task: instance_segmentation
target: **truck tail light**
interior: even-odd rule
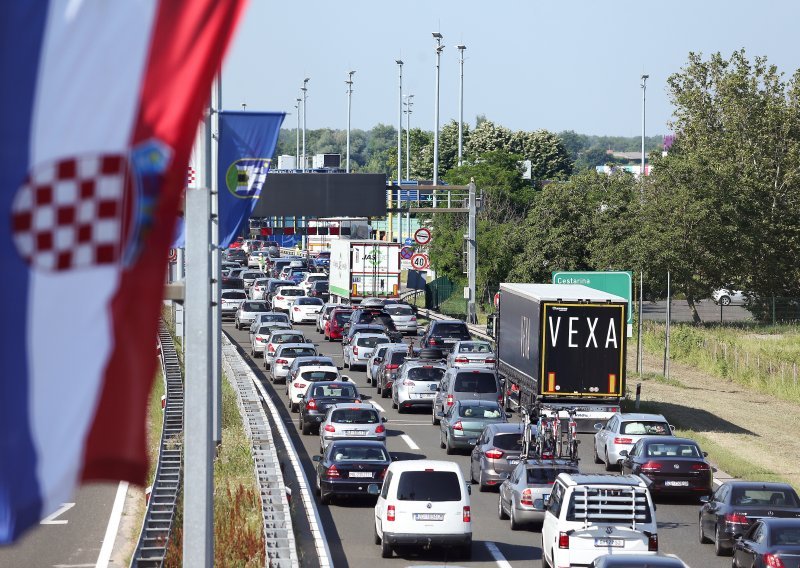
[[[533,498],[531,489],[524,489],[521,495],[520,501],[520,505],[533,506]]]
[[[336,430],[334,426],[330,424],[329,424],[325,426],[324,430],[327,432],[335,432]]]
[[[660,471],[663,467],[661,463],[652,461],[649,461],[642,464],[641,469],[642,472],[653,472]]]
[[[559,549],[569,549],[569,535],[563,531],[559,533],[558,541],[558,545]]]
[[[396,520],[395,506],[390,504],[387,508],[387,521],[391,522]]]
[[[617,444],[630,444],[634,443],[632,438],[619,437],[615,437],[614,439],[614,443]]]
[[[453,430],[463,431],[463,426],[461,421],[459,419],[453,426]]]
[[[486,452],[485,456],[490,459],[501,459],[504,454],[504,452],[500,450],[496,449],[493,449]]]
[[[309,410],[317,410],[317,404],[315,399],[310,399],[306,404],[306,409]]]
[[[747,525],[749,522],[747,517],[745,513],[739,512],[734,512],[725,515],[725,522],[732,524],[738,524]]]
[[[375,432],[379,434],[381,433],[385,433],[385,427],[381,424],[377,426]]]
[[[446,403],[448,406],[452,406],[454,403],[454,399],[453,395],[447,395]]]
[[[326,469],[326,477],[329,479],[336,479],[340,477],[338,470],[335,465],[332,465]]]
[[[650,534],[648,537],[648,551],[655,552],[659,551],[658,550],[658,535],[656,534]]]
[[[471,507],[469,506],[464,506],[463,509],[463,523],[467,523],[471,522]]]

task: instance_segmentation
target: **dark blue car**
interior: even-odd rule
[[[317,492],[323,505],[328,505],[333,496],[356,495],[368,495],[368,486],[373,483],[381,484],[392,459],[383,442],[354,440],[333,441],[323,455],[314,456],[313,460],[316,464]]]

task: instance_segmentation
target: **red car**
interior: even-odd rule
[[[341,340],[343,336],[343,330],[345,323],[349,321],[353,309],[350,307],[337,307],[332,311],[328,320],[326,321],[323,334],[326,340],[330,341],[337,340]]]

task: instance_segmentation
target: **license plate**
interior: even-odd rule
[[[600,538],[595,538],[594,547],[624,547],[624,539]]]
[[[373,474],[371,473],[373,472],[360,472],[352,471],[350,472],[349,473],[349,477],[352,478],[371,478]]]
[[[346,435],[355,436],[364,436],[368,433],[367,432],[362,430],[346,430],[345,433]]]
[[[441,521],[445,518],[443,513],[415,513],[413,518],[417,521]]]
[[[665,482],[665,486],[685,487],[689,485],[689,481],[680,481],[666,480]]]
[[[510,465],[515,465],[519,464],[520,459],[507,459],[507,463]]]

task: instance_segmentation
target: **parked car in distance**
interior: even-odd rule
[[[347,403],[361,403],[361,398],[356,386],[352,381],[318,382],[314,381],[308,388],[301,401],[298,427],[305,436],[313,431],[318,433],[319,427],[326,415],[328,408],[336,404]]]
[[[724,306],[735,304],[741,305],[747,303],[748,299],[744,292],[730,289],[718,289],[712,292],[712,298],[716,304]]]
[[[272,309],[276,311],[284,311],[288,313],[290,309],[290,305],[295,299],[304,295],[304,291],[302,288],[295,286],[283,286],[278,287],[272,299]]]
[[[383,306],[383,311],[389,315],[393,321],[397,330],[402,333],[416,336],[418,332],[418,325],[416,313],[410,305],[399,303],[388,303]]]
[[[470,469],[470,478],[473,483],[478,483],[480,490],[484,491],[491,487],[501,484],[516,467],[519,463],[522,449],[523,423],[518,422],[512,423],[496,423],[487,425],[481,434],[471,454]]]
[[[546,503],[550,495],[557,476],[562,473],[575,474],[580,473],[576,462],[560,459],[531,459],[517,464],[510,473],[502,474],[506,478],[499,487],[498,504],[498,517],[502,520],[510,520],[510,530],[517,530],[528,524],[543,522],[545,513],[543,508],[534,508],[534,501],[541,500]]]
[[[459,449],[473,449],[484,428],[490,424],[507,422],[507,417],[500,404],[496,401],[468,400],[459,400],[444,412],[437,416],[440,420],[440,447],[444,448],[449,456]]]
[[[445,372],[445,364],[441,361],[430,361],[417,358],[407,359],[405,351],[397,351],[396,357],[405,359],[395,373],[391,373],[391,369],[386,366],[383,372],[383,380],[388,383],[390,387],[393,408],[397,408],[399,413],[403,413],[414,407],[431,407],[436,395],[436,390]]]
[[[589,568],[689,568],[679,557],[659,554],[653,555],[629,554],[605,554],[595,559],[589,566]]]
[[[758,520],[767,517],[800,519],[800,497],[790,484],[778,482],[740,481],[736,480],[721,484],[710,498],[703,499],[704,503],[699,510],[699,539],[701,543],[713,542],[717,556],[730,554],[737,538],[741,536]]]
[[[350,380],[346,377],[340,376],[338,368],[331,364],[310,364],[306,365],[298,364],[298,360],[310,359],[306,357],[296,358],[290,369],[289,374],[287,377],[287,396],[290,402],[290,412],[298,412],[302,399],[310,385],[315,382],[328,381],[345,381]]]
[[[310,343],[285,343],[279,345],[276,349],[270,370],[270,381],[274,383],[282,382],[286,382],[289,369],[295,357],[310,356],[316,356],[317,352],[316,347]]]
[[[220,312],[222,319],[235,319],[236,313],[240,306],[247,300],[247,296],[245,292],[241,290],[221,289]]]
[[[334,405],[328,408],[326,416],[320,426],[320,446],[322,454],[329,444],[336,440],[347,439],[372,440],[382,442],[386,442],[386,429],[384,425],[385,419],[381,417],[377,408],[368,404],[345,403]]]
[[[257,313],[266,313],[270,311],[266,302],[260,301],[247,300],[241,304],[235,314],[234,321],[236,329],[242,329],[251,325],[255,319]]]
[[[711,495],[713,491],[713,483],[711,467],[704,457],[708,454],[703,452],[695,441],[685,438],[654,436],[641,438],[630,451],[622,450],[623,460],[621,464],[622,473],[636,475],[644,480],[652,496],[668,494],[687,494],[699,497]]]
[[[736,541],[733,552],[732,567],[739,568],[763,567],[770,568],[798,568],[800,564],[800,519],[784,519],[764,518],[758,520],[741,538]]]
[[[490,343],[486,341],[466,340],[454,342],[452,350],[447,357],[447,366],[454,368],[469,366],[475,368],[482,368],[494,369],[496,361],[494,352]]]
[[[464,399],[471,400],[478,400],[495,401],[502,405],[503,393],[496,370],[464,368],[464,369],[448,369],[441,380],[434,399],[432,414],[432,424],[439,425],[439,419],[437,414],[442,413],[454,405],[456,401]]]
[[[669,424],[664,416],[657,414],[631,413],[616,413],[604,424],[599,422],[593,426],[596,431],[594,438],[594,454],[596,463],[606,463],[606,471],[619,470],[619,464],[622,459],[620,451],[625,450],[629,451],[638,440],[645,436],[672,436],[674,427]]]
[[[467,325],[463,321],[457,320],[440,320],[430,322],[419,342],[420,348],[427,347],[437,347],[447,351],[452,350],[453,345],[458,341],[463,340],[470,340],[471,338]]]
[[[316,477],[317,493],[323,505],[328,505],[333,497],[359,495],[367,495],[370,483],[383,481],[387,470],[392,461],[390,455],[382,442],[357,440],[339,440],[331,442],[321,455],[311,457],[316,464]]]

